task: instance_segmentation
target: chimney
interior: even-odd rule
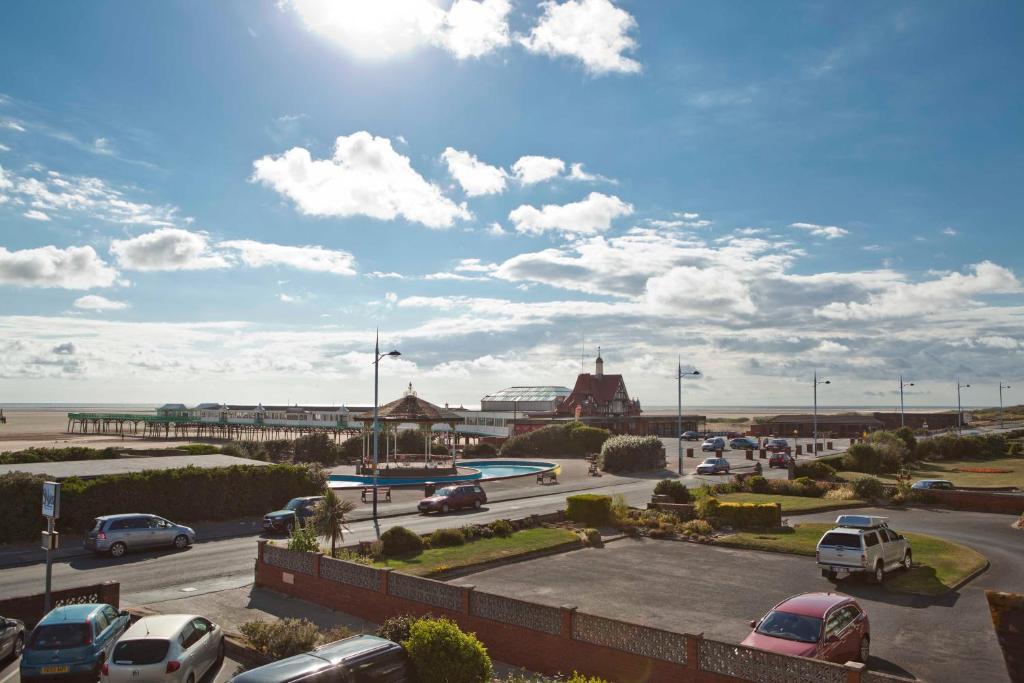
[[[595,373],[596,377],[603,377],[603,360],[601,356],[600,347],[598,347],[598,355],[596,359],[596,371]]]

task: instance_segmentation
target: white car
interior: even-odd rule
[[[727,446],[725,438],[720,436],[710,438],[703,442],[700,449],[704,452],[725,451]]]
[[[701,464],[696,467],[696,474],[715,474],[719,473],[730,474],[730,463],[724,458],[706,458]]]
[[[203,617],[195,615],[159,615],[142,618],[128,629],[117,642],[109,659],[101,668],[101,681],[142,683],[171,681],[185,683],[197,683],[210,671],[218,671],[224,659],[223,629]]]
[[[909,544],[904,537],[888,528],[888,517],[857,515],[840,515],[836,520],[836,527],[825,533],[819,541],[816,550],[816,561],[825,577],[832,580],[854,573],[868,574],[877,583],[883,583],[886,571],[901,568],[909,570],[912,566],[912,552]]]

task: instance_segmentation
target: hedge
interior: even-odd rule
[[[491,680],[492,663],[485,646],[471,633],[464,633],[455,622],[445,619],[424,619],[416,620],[410,627],[408,639],[402,642],[418,680],[422,683],[486,683]]]
[[[613,473],[644,471],[663,469],[666,465],[664,444],[657,436],[640,436],[622,435],[612,437],[605,441],[602,446],[598,461],[598,465],[602,470]]]
[[[580,494],[567,497],[567,517],[571,520],[593,527],[605,525],[611,520],[611,512],[612,500],[610,496],[594,494]]]
[[[723,502],[716,507],[713,513],[713,520],[716,524],[736,528],[775,528],[781,526],[781,506],[776,503],[768,503],[762,504],[748,503]]]
[[[1003,457],[1007,454],[1008,443],[1005,437],[999,434],[988,434],[967,436],[945,435],[921,440],[916,446],[915,455],[918,459],[931,461],[942,460],[989,459]]]
[[[496,457],[499,451],[492,445],[487,443],[468,444],[463,450],[463,458],[485,458]]]
[[[96,516],[130,512],[141,512],[159,515],[177,522],[228,519],[261,514],[279,507],[292,497],[321,493],[325,485],[325,478],[319,469],[298,465],[281,464],[264,466],[239,465],[222,468],[188,468],[156,470],[128,474],[110,475],[87,480],[72,478],[62,481],[61,508],[58,530],[71,534],[82,534]],[[4,525],[0,525],[0,543],[37,540],[41,524],[39,509],[44,478],[15,472],[0,476],[0,499],[5,501]]]
[[[576,421],[562,425],[552,425],[508,439],[502,446],[500,450],[501,457],[583,457],[588,454],[598,452],[611,434],[606,430],[587,426]]]
[[[46,462],[58,462],[105,459],[117,459],[120,454],[118,449],[111,447],[100,449],[78,446],[61,448],[30,448],[18,451],[0,453],[0,464],[22,464]]]
[[[796,477],[809,477],[816,480],[829,481],[833,479],[836,472],[835,468],[828,464],[819,460],[812,460],[814,461],[798,462],[795,465],[794,473]]]

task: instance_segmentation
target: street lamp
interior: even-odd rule
[[[831,384],[830,380],[820,380],[815,370],[813,382],[814,407],[813,424],[813,440],[812,453],[814,457],[816,457],[817,451],[818,433],[817,422],[817,388],[819,384]]]
[[[913,387],[915,383],[904,383],[902,374],[900,376],[900,404],[901,424],[901,428],[905,426],[904,415],[904,387]]]
[[[1004,385],[1000,380],[999,387],[999,394],[1000,420],[999,418],[1000,429],[1004,429],[1003,399],[1003,390],[1011,388],[1011,385]]]
[[[372,516],[377,537],[380,537],[378,517],[378,458],[379,434],[378,411],[379,365],[379,361],[385,357],[396,357],[401,355],[399,351],[395,350],[382,354],[379,349],[379,330],[375,340],[374,385],[373,434],[373,485]]]
[[[957,425],[958,429],[957,431],[958,435],[962,434],[962,414],[961,391],[962,388],[969,388],[971,384],[961,384],[958,376],[957,378],[957,392],[958,414],[958,421]]]
[[[696,369],[684,373],[681,366],[681,358],[677,360],[677,433],[678,455],[678,465],[679,473],[683,474],[683,451],[682,404],[681,381],[684,376],[698,377],[701,373]]]

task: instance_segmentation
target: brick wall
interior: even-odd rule
[[[671,632],[578,612],[572,605],[553,607],[476,591],[472,586],[459,586],[327,558],[320,555],[293,557],[301,554],[268,546],[260,541],[254,584],[379,623],[392,616],[403,614],[443,616],[455,620],[462,628],[475,633],[495,659],[549,675],[577,671],[611,680],[651,683],[715,683],[742,680],[784,680],[795,683],[860,683],[863,666],[851,664],[845,666],[779,655],[704,639],[699,635]]]
[[[1024,514],[1024,493],[1001,493],[974,491],[965,491],[929,490],[926,495],[926,500],[933,501],[937,504],[955,509],[969,511],[1014,514]]]
[[[108,581],[98,584],[83,586],[51,592],[52,606],[56,607],[68,604],[105,603],[119,609],[119,582]],[[19,619],[25,623],[27,628],[32,628],[44,615],[45,593],[39,593],[33,595],[9,598],[0,600],[0,615],[9,618]]]

